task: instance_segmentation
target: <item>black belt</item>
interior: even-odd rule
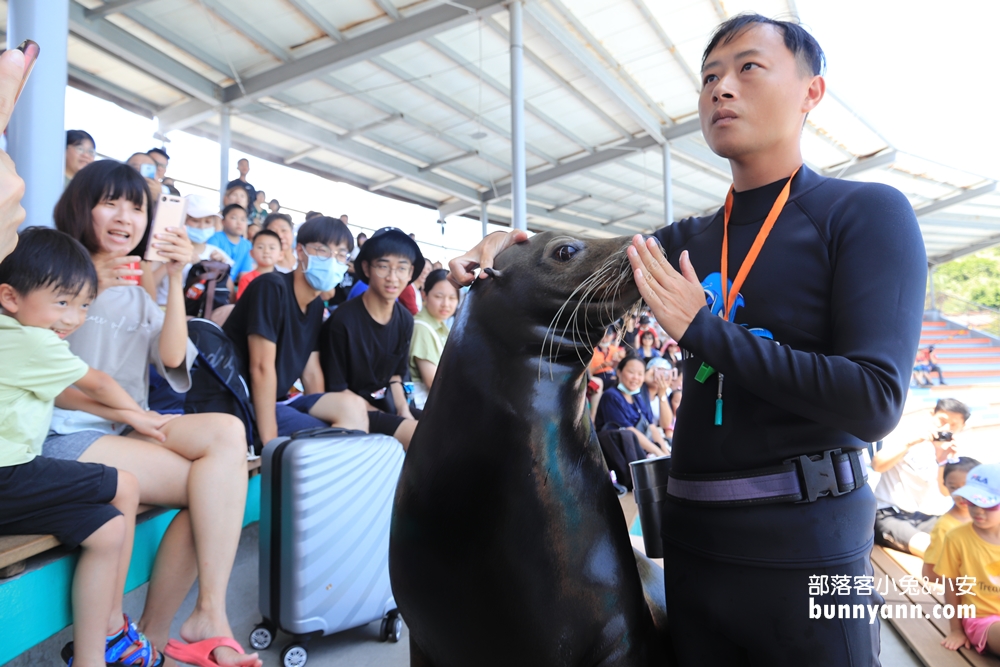
[[[867,475],[858,450],[851,450],[845,453],[839,448],[811,456],[804,455],[785,460],[782,465],[715,475],[681,475],[671,471],[666,492],[669,497],[687,503],[715,506],[733,506],[780,503],[784,502],[807,503],[824,496],[840,496],[862,487],[867,483]]]

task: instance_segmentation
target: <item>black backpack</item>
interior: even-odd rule
[[[187,315],[191,317],[210,318],[214,309],[227,305],[230,301],[230,292],[227,286],[227,282],[230,274],[230,267],[227,263],[210,260],[203,260],[192,265],[185,281],[185,306]]]
[[[212,412],[229,414],[238,417],[246,427],[247,440],[258,454],[262,446],[256,437],[254,413],[247,384],[240,373],[241,364],[232,342],[218,325],[206,319],[195,318],[188,322],[188,337],[200,351],[191,372],[192,388],[186,394],[184,406],[185,413],[205,413]]]

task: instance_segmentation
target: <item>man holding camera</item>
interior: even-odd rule
[[[872,469],[882,474],[874,493],[878,504],[875,523],[875,539],[879,544],[922,557],[930,541],[930,532],[938,518],[950,508],[951,502],[943,481],[944,464],[958,459],[954,436],[962,430],[971,413],[965,404],[955,399],[940,399],[929,416],[925,411],[905,416],[896,430],[887,437],[881,450],[876,453],[872,461]]]

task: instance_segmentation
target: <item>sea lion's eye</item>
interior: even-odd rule
[[[578,250],[577,248],[571,245],[563,245],[556,248],[552,255],[554,259],[563,262],[569,261],[575,255]]]

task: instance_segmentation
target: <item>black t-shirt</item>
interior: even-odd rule
[[[794,179],[788,201],[742,287],[733,323],[722,320],[720,269],[723,213],[684,220],[655,232],[675,268],[682,250],[687,250],[708,297],[719,304],[714,311],[706,306],[697,315],[678,344],[693,356],[683,361],[684,390],[672,446],[673,469],[684,474],[726,473],[774,465],[801,454],[816,454],[832,448],[859,449],[891,432],[901,416],[921,329],[926,276],[926,252],[912,207],[901,193],[884,185],[823,178],[804,166]],[[713,558],[780,568],[843,563],[865,554],[873,541],[874,498],[868,486],[843,496],[822,498],[812,504],[781,504],[721,509],[667,502],[664,538],[682,547]],[[730,284],[787,178],[735,196],[729,228]],[[717,375],[700,384],[694,377],[703,361],[724,374],[722,426],[714,426]]]
[[[312,352],[318,350],[319,334],[323,321],[323,301],[319,296],[309,304],[305,313],[300,309],[294,293],[294,272],[288,273],[271,272],[259,276],[248,285],[222,328],[233,342],[242,362],[242,371],[245,379],[250,383],[248,337],[254,333],[276,344],[277,400],[284,399],[294,383],[301,375]]]
[[[256,197],[256,190],[252,185],[239,179],[236,179],[229,182],[226,187],[226,191],[237,186],[242,187],[247,193],[250,206],[253,207]]]
[[[414,324],[413,316],[396,301],[390,322],[384,325],[374,321],[360,296],[345,302],[337,308],[323,326],[320,335],[320,358],[328,393],[349,390],[367,398],[374,392],[387,387],[391,376],[398,375],[406,380],[408,374],[408,355]]]

